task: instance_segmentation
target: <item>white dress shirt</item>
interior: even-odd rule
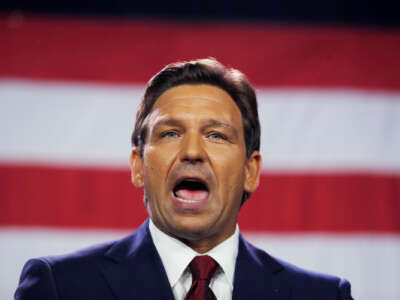
[[[218,300],[228,300],[232,299],[232,295],[235,266],[238,251],[239,235],[238,225],[233,235],[209,251],[205,253],[200,254],[180,241],[166,234],[157,228],[150,219],[149,226],[150,234],[161,259],[175,298],[177,300],[184,300],[184,299],[192,284],[192,276],[188,266],[194,257],[200,255],[208,255],[214,259],[219,265],[219,266],[209,285],[214,294]]]

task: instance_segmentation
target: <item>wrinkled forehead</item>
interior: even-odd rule
[[[229,94],[224,90],[216,86],[205,84],[184,84],[169,89],[159,96],[153,106],[144,123],[147,124],[154,123],[155,119],[167,115],[177,118],[184,116],[193,118],[210,115],[215,119],[221,119],[227,121],[233,121],[237,119],[241,121],[242,117],[238,106]]]
[[[161,100],[165,98],[177,98],[175,99],[184,98],[194,98],[217,99],[229,99],[233,101],[231,97],[228,92],[221,88],[217,86],[209,84],[182,84],[168,89],[161,94],[158,98],[154,104],[155,106]]]

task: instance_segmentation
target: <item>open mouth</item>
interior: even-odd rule
[[[207,184],[202,181],[202,180],[194,178],[187,178],[178,182],[173,190],[174,196],[181,201],[188,203],[199,202],[207,199],[209,194],[209,190]]]

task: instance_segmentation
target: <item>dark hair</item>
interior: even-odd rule
[[[132,146],[138,147],[140,156],[143,154],[143,149],[146,139],[147,129],[144,122],[158,98],[167,90],[173,87],[184,84],[210,84],[225,90],[232,98],[240,110],[242,117],[246,147],[246,153],[247,157],[260,148],[260,126],[258,114],[256,95],[254,90],[244,74],[237,70],[232,68],[227,68],[213,58],[202,59],[173,63],[166,66],[158,73],[149,80],[144,94],[136,115],[135,127],[131,138]]]

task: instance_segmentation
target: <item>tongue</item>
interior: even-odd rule
[[[205,200],[208,196],[208,191],[200,190],[195,190],[181,189],[177,191],[176,194],[179,198],[186,200],[198,201]]]

